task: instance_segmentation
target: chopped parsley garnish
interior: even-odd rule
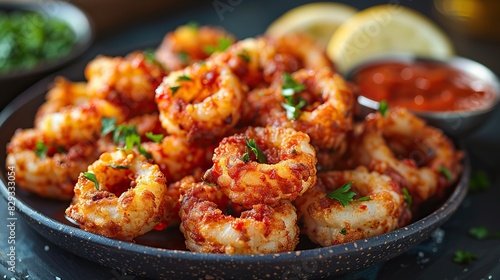
[[[300,110],[306,105],[305,101],[301,99],[297,104],[293,104],[283,103],[281,104],[284,109],[285,109],[287,118],[291,120],[294,119],[298,119],[300,116],[301,112]]]
[[[500,232],[493,233],[489,233],[489,231],[487,227],[483,226],[478,226],[480,227],[473,227],[469,229],[469,235],[479,240],[485,239],[488,238],[500,238]]]
[[[129,165],[125,165],[113,164],[107,164],[106,166],[116,169],[128,169],[132,166]]]
[[[185,25],[193,29],[198,29],[200,25],[198,22],[194,21],[191,21],[189,22]]]
[[[484,191],[489,189],[491,185],[490,181],[487,175],[484,171],[474,171],[471,175],[469,186],[469,190],[473,192]]]
[[[296,82],[289,73],[284,73],[282,76],[283,81],[282,90],[282,95],[286,97],[293,97],[295,93],[297,93],[305,89],[305,86]]]
[[[379,102],[379,107],[378,111],[380,112],[383,117],[385,117],[386,116],[389,109],[389,107],[386,101],[384,100],[383,100]]]
[[[282,89],[281,93],[286,102],[281,104],[283,108],[284,108],[286,112],[287,118],[291,120],[296,119],[300,116],[302,108],[306,106],[306,102],[300,97],[296,98],[295,94],[305,89],[305,86],[296,82],[289,73],[284,73],[282,76],[283,82]]]
[[[484,239],[488,237],[488,230],[487,228],[483,226],[478,226],[480,227],[474,227],[469,229],[469,235],[470,235],[479,240]]]
[[[190,56],[185,52],[180,52],[177,54],[180,59],[181,59],[183,63],[187,64],[189,62],[190,58]]]
[[[140,153],[148,159],[150,159],[152,158],[151,154],[148,153],[141,144],[141,137],[137,134],[131,134],[127,136],[125,140],[125,145],[124,150],[132,150],[135,145]]]
[[[104,136],[113,131],[116,129],[116,118],[112,117],[113,118],[102,118],[101,121],[101,136]]]
[[[208,45],[203,48],[203,50],[206,54],[210,55],[216,52],[221,52],[225,51],[228,47],[232,45],[233,41],[226,37],[222,37],[218,39],[217,45]]]
[[[448,181],[453,181],[453,177],[451,172],[448,168],[444,166],[440,166],[438,169],[438,172],[445,176]]]
[[[143,51],[143,54],[145,58],[145,60],[151,63],[157,63],[157,61],[155,57],[154,50],[152,49],[147,49]]]
[[[460,249],[456,251],[454,256],[453,261],[460,264],[468,264],[470,263],[477,258],[476,255],[470,252],[464,250],[460,250]]]
[[[345,227],[341,229],[340,232],[342,235],[346,235],[347,234],[347,230]]]
[[[58,145],[55,147],[58,152],[58,153],[63,154],[68,152],[64,146]]]
[[[164,136],[163,134],[154,134],[151,132],[147,132],[145,135],[147,138],[155,142],[155,143],[159,143],[163,140]]]
[[[266,156],[258,146],[255,141],[254,139],[246,139],[246,151],[244,155],[243,154],[242,159],[245,163],[250,161],[249,149],[253,152],[256,157],[258,162],[261,163],[267,163],[267,158]]]
[[[411,209],[412,203],[412,197],[409,192],[406,188],[402,188],[402,192],[404,196],[404,200],[406,203],[408,208]]]
[[[174,96],[181,86],[179,84],[178,86],[174,86],[170,87],[170,89],[172,92],[172,96]]]
[[[126,150],[131,150],[135,146],[137,146],[138,151],[147,158],[150,159],[151,155],[142,147],[141,142],[141,138],[137,131],[136,127],[131,125],[116,125],[116,118],[103,118],[101,122],[102,122],[101,135],[104,136],[110,133],[112,133],[113,142],[117,145],[123,142],[125,145],[123,149]]]
[[[355,192],[349,191],[353,183],[352,182],[348,182],[339,188],[334,190],[325,196],[329,198],[338,200],[344,207],[349,205],[351,201],[366,201],[370,200],[370,196],[365,196],[357,199],[353,199],[356,194]]]
[[[119,125],[118,125],[113,132],[113,140],[115,144],[123,143],[126,142],[126,138],[131,135],[138,135],[137,131],[135,126]]]
[[[245,51],[242,52],[237,55],[244,60],[246,60],[244,61],[248,63],[250,62],[250,58],[247,52]]]
[[[179,76],[176,80],[177,82],[184,81],[189,81],[193,80],[188,76],[186,75],[183,75]]]
[[[83,176],[94,183],[95,185],[96,190],[99,190],[99,184],[97,179],[94,173],[88,172],[83,172]]]
[[[35,146],[35,153],[39,158],[44,159],[47,155],[48,150],[48,146],[46,145],[42,142],[37,142]]]

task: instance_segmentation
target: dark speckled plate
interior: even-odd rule
[[[83,231],[75,227],[63,217],[67,203],[43,199],[27,193],[18,188],[16,192],[16,207],[18,211],[36,231],[59,246],[73,253],[106,266],[135,275],[153,278],[171,279],[190,278],[215,279],[240,278],[244,276],[251,278],[295,279],[300,278],[325,278],[365,268],[397,256],[428,237],[456,211],[466,194],[470,170],[470,165],[467,155],[464,160],[464,171],[457,185],[444,200],[432,206],[422,218],[405,227],[387,234],[354,242],[323,248],[315,248],[306,238],[302,238],[297,251],[277,254],[231,256],[188,252],[184,248],[182,235],[176,229],[149,233],[137,239],[137,243],[130,243],[111,239]],[[55,76],[50,76],[25,92],[5,109],[0,116],[0,161],[5,162],[5,145],[18,127],[31,127],[35,112],[42,102],[48,86],[53,80]],[[82,65],[76,65],[61,72],[66,77],[72,80],[82,79]],[[2,163],[1,185],[0,190],[3,197],[7,198],[7,183],[6,170]]]

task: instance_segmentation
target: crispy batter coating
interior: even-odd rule
[[[408,222],[411,216],[408,210],[399,186],[388,176],[379,174],[375,172],[370,173],[366,168],[360,167],[354,170],[340,171],[333,171],[318,173],[318,183],[295,201],[299,216],[304,224],[303,230],[312,241],[323,246],[329,246],[371,237],[392,231]],[[370,200],[356,201],[351,201],[349,205],[344,206],[337,200],[326,197],[329,192],[339,188],[349,182],[353,182],[350,190],[356,193],[354,199],[367,196]]]
[[[211,63],[196,64],[170,74],[157,89],[156,100],[160,113],[160,119],[165,129],[171,134],[187,138],[191,141],[202,139],[219,139],[235,126],[241,115],[241,109],[244,91],[239,80],[228,67],[215,65]]]
[[[309,142],[309,138],[306,134],[287,128],[268,127],[264,128],[254,128],[250,127],[244,133],[224,138],[216,149],[213,158],[214,166],[205,173],[204,180],[210,183],[214,183],[234,202],[248,208],[256,204],[278,205],[281,200],[293,200],[299,196],[315,183],[316,177],[316,162],[315,151]],[[246,143],[249,139],[253,139],[267,159],[265,163],[258,162]],[[248,152],[249,160],[245,160],[243,155]]]
[[[35,117],[35,127],[44,116],[51,113],[55,113],[65,107],[82,105],[88,102],[90,98],[87,91],[87,86],[86,82],[71,82],[66,79],[62,77],[56,77],[53,86],[49,90],[46,95],[46,100],[39,108]]]
[[[283,105],[287,101],[283,95],[283,80],[280,76],[277,85],[262,89],[256,89],[249,93],[247,99],[250,109],[245,111],[245,118],[260,126],[267,126],[291,127],[297,130],[306,133],[310,136],[312,144],[318,149],[341,149],[345,142],[346,133],[352,129],[352,109],[354,101],[352,92],[342,77],[328,68],[314,69],[303,69],[293,73],[291,77],[305,89],[297,93],[296,100],[303,99],[306,105],[300,111],[297,118],[290,119]]]
[[[77,222],[84,230],[112,238],[131,241],[136,237],[153,229],[155,225],[170,219],[169,215],[175,204],[172,198],[168,195],[165,177],[157,165],[149,163],[143,156],[135,153],[119,150],[112,153],[103,153],[98,160],[88,167],[88,172],[93,173],[97,179],[98,185],[81,173],[75,188],[75,196],[72,203],[66,210],[66,215]]]
[[[116,118],[119,122],[123,120],[123,115],[121,109],[106,100],[96,99],[92,99],[80,105],[62,107],[59,111],[45,114],[39,118],[35,128],[43,132],[47,141],[60,145],[73,145],[78,143],[87,141],[94,142],[100,137],[101,125],[102,118],[108,118],[112,117]]]
[[[85,75],[88,81],[87,89],[90,96],[96,98],[107,100],[120,107],[123,111],[126,119],[138,115],[157,112],[157,107],[154,100],[155,94],[155,90],[161,82],[166,72],[157,62],[148,60],[143,52],[133,52],[124,57],[114,57],[98,56],[88,64],[85,70]]]
[[[181,137],[171,135],[164,138],[161,143],[157,143],[151,142],[143,143],[143,147],[152,155],[153,162],[157,164],[170,182],[176,181],[186,176],[195,174],[207,169],[211,166],[211,159],[216,146],[208,143],[204,144],[198,143],[192,143]]]
[[[163,64],[165,68],[171,71],[179,70],[196,62],[201,61],[209,57],[213,51],[217,51],[221,48],[228,47],[226,46],[235,42],[235,37],[222,28],[210,26],[196,26],[184,25],[179,27],[175,30],[166,34],[162,42],[155,52],[155,56],[158,61]]]
[[[440,130],[426,125],[424,121],[402,108],[395,107],[390,109],[386,117],[377,113],[368,116],[363,127],[363,131],[357,136],[349,154],[351,165],[364,165],[377,172],[389,175],[403,187],[408,189],[413,198],[415,211],[420,203],[430,198],[442,196],[447,188],[451,186],[457,180],[462,168],[461,162],[462,153],[456,150],[452,142]],[[450,179],[443,170],[449,171]]]
[[[18,129],[7,147],[7,151],[6,166],[14,166],[16,169],[16,184],[22,188],[43,197],[62,200],[70,200],[73,196],[73,189],[76,182],[81,171],[86,170],[87,166],[100,157],[95,144],[88,142],[84,142],[70,146],[54,146],[45,138],[43,132],[33,129]],[[42,145],[37,151],[37,145]]]
[[[255,204],[250,210],[244,211],[238,218],[223,213],[221,205],[226,204],[224,196],[216,187],[210,186],[205,183],[197,183],[183,197],[180,210],[181,224],[180,228],[186,239],[186,245],[189,250],[197,252],[235,254],[257,254],[293,251],[298,242],[299,230],[297,224],[297,217],[295,209],[290,202],[283,201],[274,207],[262,204]]]

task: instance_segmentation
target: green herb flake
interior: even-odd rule
[[[363,197],[361,197],[354,200],[356,201],[369,201],[371,200],[370,196],[365,196]]]
[[[239,53],[238,56],[239,57],[243,59],[246,63],[249,63],[250,62],[250,58],[248,54],[249,53],[243,52],[241,53]]]
[[[132,166],[130,165],[126,165],[112,164],[108,164],[105,166],[110,167],[116,169],[128,169]]]
[[[177,82],[184,81],[189,81],[193,80],[188,76],[186,75],[183,75],[179,76],[176,80]]]
[[[131,135],[138,135],[137,131],[135,126],[134,126],[121,125],[117,126],[113,132],[113,141],[115,144],[124,143],[126,142],[126,138]]]
[[[404,200],[406,203],[408,208],[411,209],[412,203],[412,197],[409,192],[406,188],[402,188],[402,192],[404,196]]]
[[[189,22],[185,25],[193,29],[197,29],[201,26],[200,25],[198,22],[194,21],[191,21]]]
[[[147,49],[143,51],[143,53],[144,57],[147,62],[154,63],[154,64],[158,63],[155,56],[155,51],[152,49]]]
[[[294,94],[299,92],[305,89],[305,86],[296,82],[291,75],[292,74],[287,73],[283,73],[282,77],[283,81],[282,90],[282,95],[285,96],[293,96]]]
[[[282,89],[281,93],[286,102],[281,104],[284,109],[285,109],[287,118],[291,120],[299,118],[301,113],[301,109],[306,106],[306,102],[299,96],[297,99],[295,94],[305,89],[304,85],[297,83],[292,77],[289,73],[284,73],[282,76],[283,82]]]
[[[267,158],[265,154],[262,151],[257,144],[254,139],[246,139],[246,144],[249,149],[254,153],[259,163],[267,163]]]
[[[440,166],[438,169],[438,172],[445,176],[446,179],[451,182],[452,180],[453,182],[453,177],[451,172],[448,168],[444,166]]]
[[[339,201],[344,207],[349,205],[353,198],[356,194],[355,192],[349,191],[353,183],[352,182],[348,182],[339,188],[334,190],[325,196],[331,199],[335,199]]]
[[[116,118],[112,117],[113,118],[102,118],[101,121],[101,136],[104,136],[113,131],[116,129]]]
[[[285,109],[287,118],[290,120],[299,118],[301,114],[301,109],[306,106],[306,105],[305,101],[301,99],[297,104],[281,103],[282,107]]]
[[[176,93],[181,87],[179,84],[178,86],[174,86],[170,87],[170,90],[172,91],[172,95],[173,97]]]
[[[347,230],[345,227],[340,230],[340,234],[345,235],[347,234]]]
[[[469,235],[479,240],[486,239],[489,235],[487,227],[483,226],[478,226],[480,227],[473,227],[469,229]]]
[[[176,55],[178,55],[179,59],[181,59],[181,61],[185,64],[189,63],[190,57],[186,52],[180,52]]]
[[[243,155],[241,159],[243,162],[248,163],[250,160],[250,156],[248,152],[248,148],[245,153]]]
[[[127,150],[132,150],[135,145],[140,145],[141,141],[141,139],[139,135],[137,134],[129,134],[131,135],[127,135],[127,136],[125,139],[125,145],[124,149]]]
[[[83,176],[87,179],[93,182],[95,185],[96,190],[99,190],[99,184],[97,179],[94,173],[88,172],[83,172]]]
[[[68,152],[64,146],[58,145],[55,147],[58,153],[63,154],[67,153]]]
[[[461,249],[457,250],[456,251],[453,260],[455,262],[461,264],[470,264],[473,260],[477,259],[477,256],[474,254],[470,252],[463,250],[459,250]]]
[[[37,142],[35,146],[35,153],[39,158],[44,159],[47,155],[48,150],[48,146],[46,145],[42,142]]]
[[[483,171],[473,171],[471,175],[469,186],[469,190],[473,192],[484,191],[488,190],[490,188],[491,184],[488,175]]]
[[[231,38],[224,37],[222,37],[218,39],[217,45],[208,45],[203,48],[203,50],[206,54],[210,55],[216,52],[222,52],[226,50],[227,48],[233,44],[233,40],[229,39]]]
[[[387,115],[389,108],[388,103],[385,101],[387,100],[383,100],[379,102],[379,107],[378,111],[380,112],[383,117],[385,117]]]
[[[151,132],[147,132],[145,135],[147,138],[155,142],[156,143],[161,143],[162,139],[163,141],[164,135],[162,134],[154,134]]]
[[[152,157],[152,155],[148,152],[147,151],[143,146],[139,144],[137,147],[140,154],[141,154],[148,159],[151,159]]]

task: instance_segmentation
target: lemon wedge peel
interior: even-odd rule
[[[390,4],[372,7],[357,13],[341,25],[332,36],[327,45],[327,55],[333,61],[340,72],[345,74],[356,65],[375,56],[390,52],[407,52],[419,56],[444,59],[453,55],[454,50],[450,40],[439,27],[427,18],[419,13],[403,6]]]
[[[273,37],[277,37],[296,32],[302,32],[310,35],[325,49],[332,35],[340,25],[355,14],[358,10],[346,4],[330,2],[316,2],[296,7],[288,11],[270,24],[265,33],[265,34]]]

